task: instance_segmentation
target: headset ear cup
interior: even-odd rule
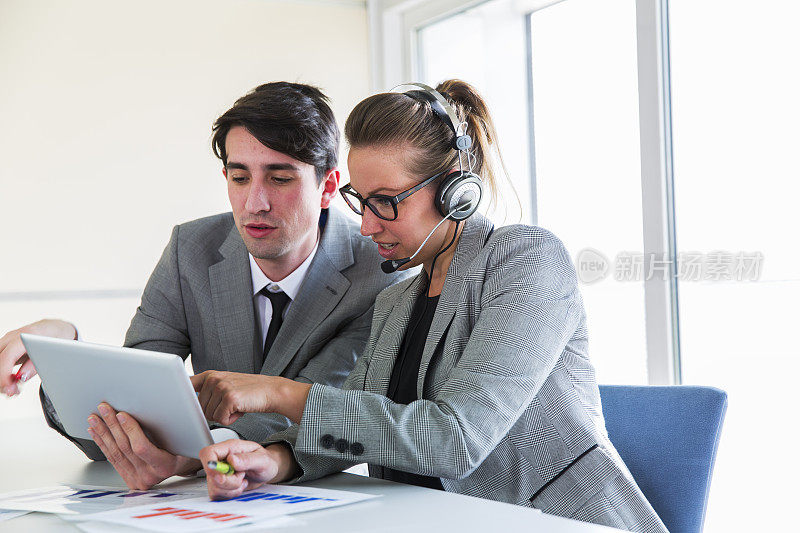
[[[435,202],[438,210],[442,216],[449,216],[454,220],[464,220],[473,214],[479,206],[482,195],[482,186],[480,178],[476,175],[468,172],[455,171],[445,176],[438,190]],[[469,207],[453,212],[459,204],[469,198]]]

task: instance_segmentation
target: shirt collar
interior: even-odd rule
[[[256,262],[254,257],[248,253],[250,265],[252,281],[253,295],[255,296],[265,287],[269,287],[269,291],[276,292],[283,291],[292,300],[294,300],[305,277],[318,248],[319,240],[312,251],[303,263],[287,276],[279,282],[274,282],[266,276]]]

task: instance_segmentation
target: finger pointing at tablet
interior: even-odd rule
[[[296,423],[300,421],[311,384],[295,381],[281,377],[217,371],[207,371],[190,378],[194,388],[198,393],[198,400],[207,419],[226,425],[231,424],[245,413],[256,412],[281,414]]]
[[[226,425],[231,424],[246,412],[271,412],[270,397],[272,392],[269,376],[217,371],[207,371],[190,378],[195,389],[198,393],[198,400],[207,419]]]

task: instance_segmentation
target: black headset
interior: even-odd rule
[[[435,206],[441,215],[456,221],[461,221],[469,217],[478,209],[483,193],[481,178],[471,171],[471,163],[474,156],[470,151],[472,144],[472,139],[466,132],[466,123],[459,121],[455,111],[442,94],[429,86],[421,83],[406,83],[393,88],[392,92],[402,93],[417,101],[429,104],[434,112],[449,128],[455,134],[451,146],[459,152],[459,170],[449,173],[443,177],[434,200]],[[466,159],[467,164],[462,163]]]

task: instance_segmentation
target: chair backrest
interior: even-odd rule
[[[640,488],[671,533],[698,533],[702,531],[710,483],[722,425],[727,405],[727,396],[724,391],[710,387],[688,386],[618,386],[608,385],[599,387],[606,426],[610,439],[629,469]]]

